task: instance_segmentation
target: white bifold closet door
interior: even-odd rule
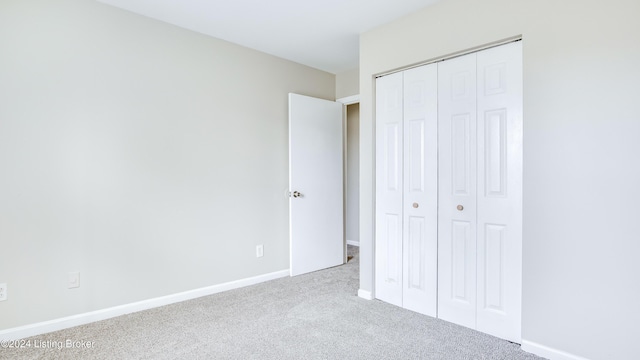
[[[468,327],[475,328],[476,308],[476,218],[477,211],[476,198],[476,124],[476,61],[477,53],[467,55],[445,61],[439,64],[439,199],[439,260],[438,269],[439,273],[438,294],[439,300],[438,317]]]
[[[521,341],[522,183],[522,58],[521,41],[441,62],[438,67],[439,97],[439,140],[438,279],[438,317],[462,325],[515,342]]]
[[[437,307],[437,65],[433,64],[378,78],[376,84],[376,276],[375,294],[378,299],[415,311],[436,317]]]

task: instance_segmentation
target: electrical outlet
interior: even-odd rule
[[[80,277],[79,272],[69,272],[68,277],[68,287],[69,289],[76,288],[80,287]]]
[[[263,245],[257,245],[256,248],[256,257],[263,257],[264,255],[263,249]]]
[[[0,301],[4,301],[7,300],[7,284],[5,283],[1,283],[0,286]]]

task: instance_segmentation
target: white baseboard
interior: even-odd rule
[[[347,244],[350,245],[359,247],[359,243],[360,244],[358,240],[346,240]]]
[[[201,297],[256,284],[280,278],[289,276],[289,269],[279,271],[253,277],[197,289],[123,305],[57,319],[4,330],[0,331],[0,340],[16,340],[86,324],[132,313]]]
[[[359,289],[358,292],[358,296],[361,298],[368,300],[373,300],[372,292],[361,289]]]
[[[522,350],[551,360],[588,360],[588,359],[559,350],[548,347],[534,342],[528,341],[523,339],[521,345]]]

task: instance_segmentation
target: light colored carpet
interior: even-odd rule
[[[355,296],[359,285],[357,248],[349,246],[349,253],[355,257],[345,265],[293,278],[285,278],[167,306],[30,338],[31,342],[42,341],[91,341],[96,344],[94,349],[0,349],[0,359],[291,359],[503,359],[507,360],[542,359],[534,355],[523,352],[518,345],[481,333],[378,301],[368,301]]]

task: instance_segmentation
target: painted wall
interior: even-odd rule
[[[354,242],[359,242],[359,155],[359,103],[347,105],[347,161],[346,218],[346,239]]]
[[[359,68],[336,74],[336,99],[347,97],[359,94]]]
[[[288,200],[285,195],[288,184],[287,92],[292,92],[334,100],[336,76],[113,8],[94,1],[72,0],[3,0],[0,4],[0,154],[0,282],[7,282],[9,299],[0,303],[0,330],[91,311],[282,270],[288,268]],[[79,289],[67,290],[67,274],[79,270],[81,285]],[[255,258],[255,245],[264,244],[264,258]]]
[[[523,36],[524,74],[524,154],[523,337],[529,349],[546,350],[558,359],[561,352],[590,359],[634,359],[640,352],[640,344],[635,337],[640,320],[638,275],[640,271],[640,242],[636,224],[640,216],[640,161],[640,112],[636,109],[640,95],[640,21],[640,2],[635,0],[583,1],[443,0],[435,5],[362,35],[360,61],[361,125],[360,235],[361,243],[361,291],[373,291],[374,167],[373,75],[519,35]]]

